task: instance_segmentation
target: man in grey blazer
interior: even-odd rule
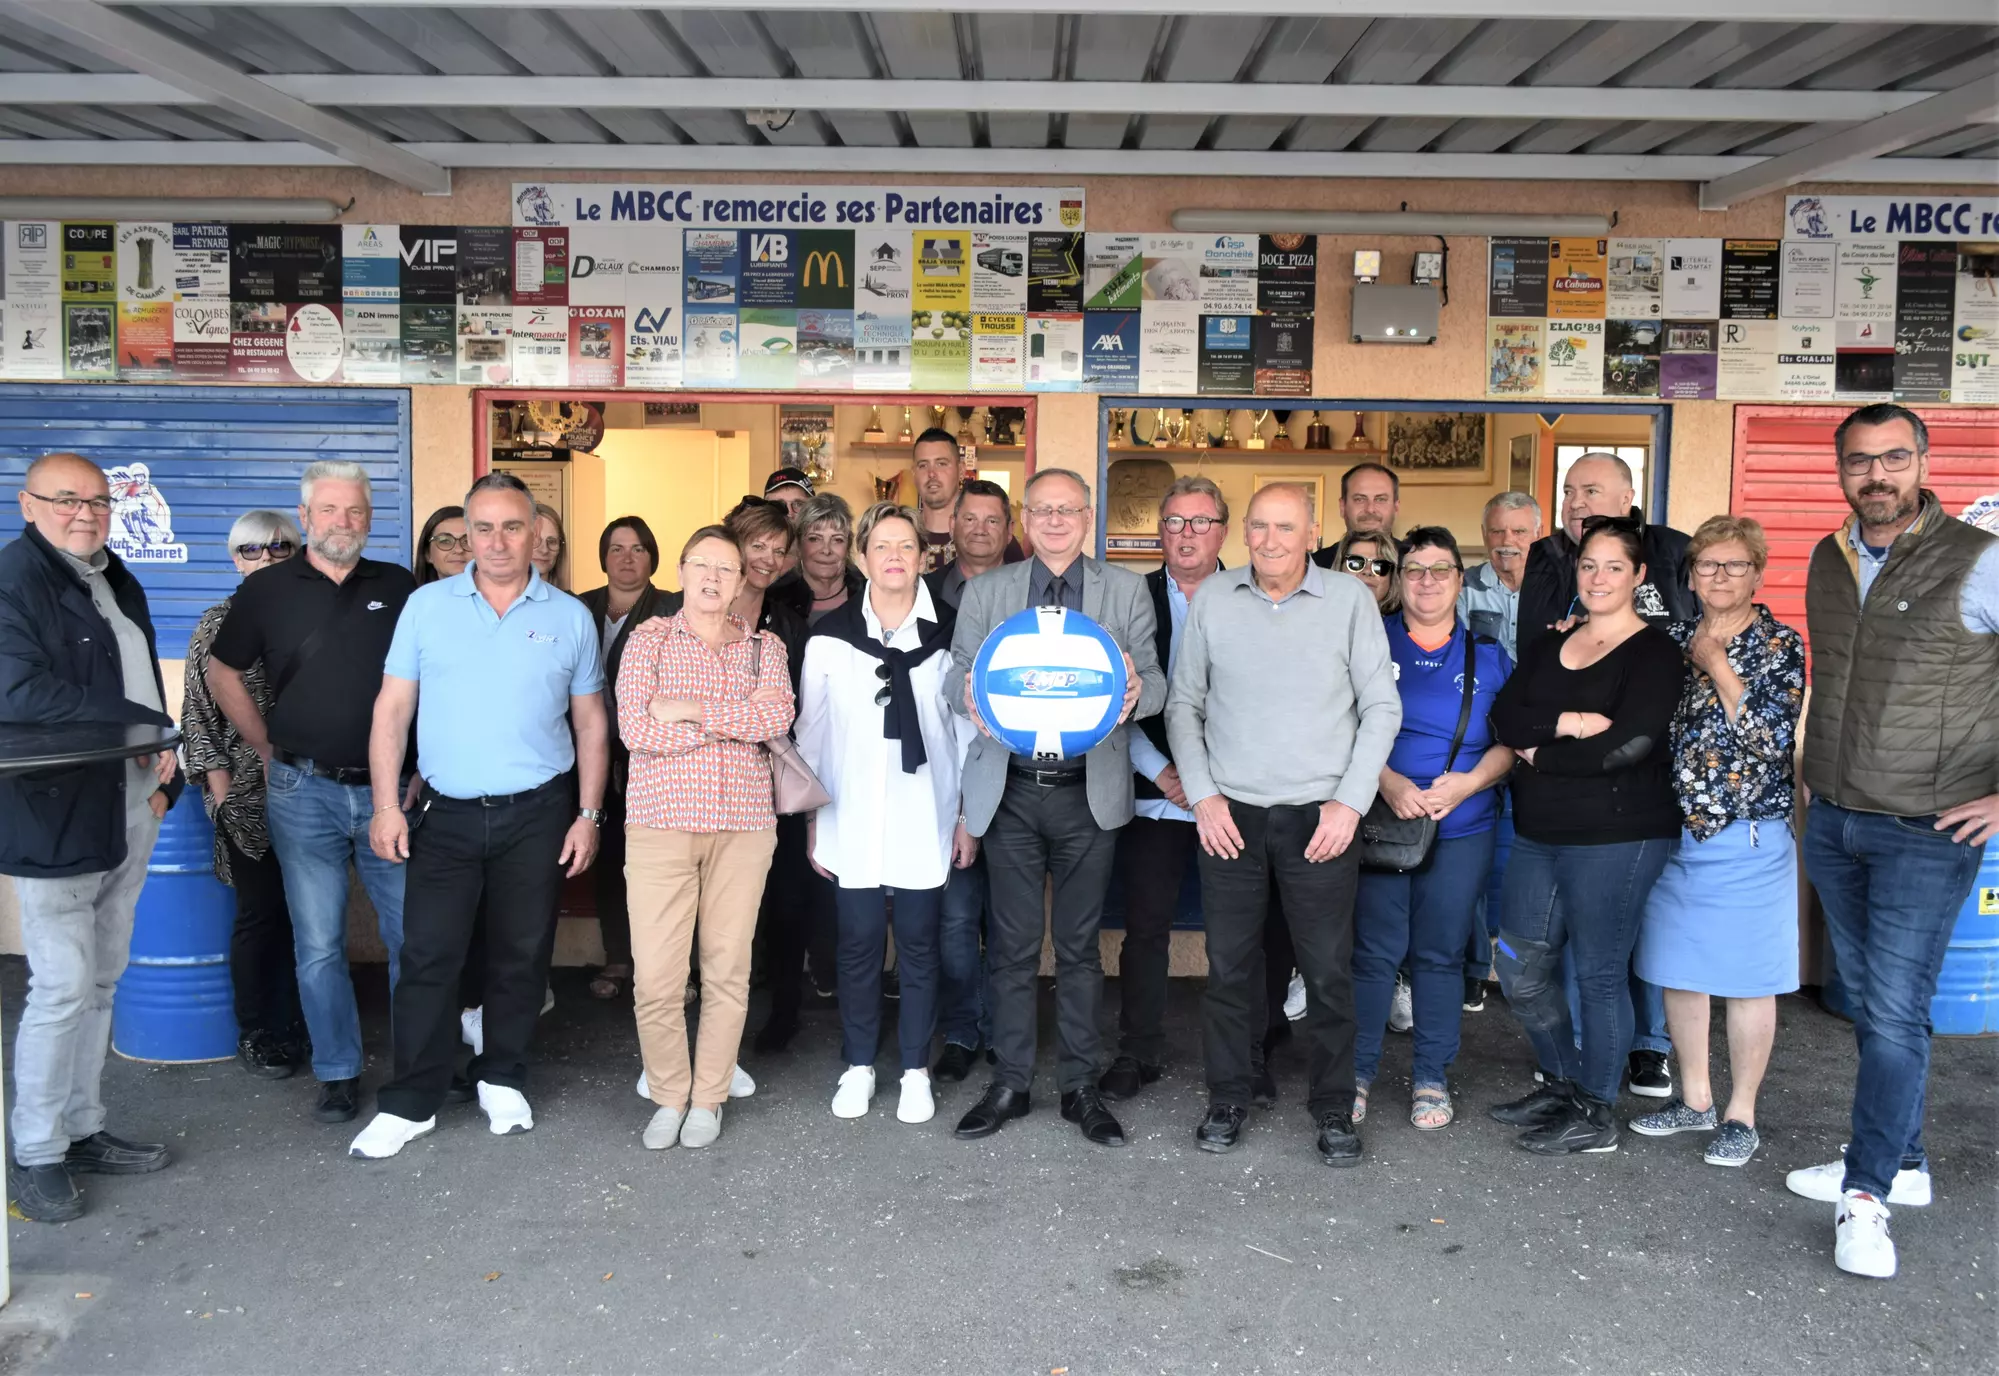
[[[1081,760],[1037,761],[1015,756],[980,724],[969,693],[969,670],[988,633],[1006,618],[1032,606],[1060,604],[1096,620],[1123,650],[1128,680],[1122,720],[1156,714],[1164,705],[1167,686],[1157,658],[1154,611],[1142,578],[1081,554],[1094,525],[1088,484],[1069,469],[1040,469],[1023,492],[1023,517],[1035,557],[981,574],[964,585],[953,644],[954,666],[945,684],[949,703],[982,727],[968,748],[962,783],[965,824],[983,843],[990,885],[988,956],[995,1077],[955,1130],[960,1139],[984,1138],[1027,1111],[1036,1045],[1036,979],[1044,929],[1044,887],[1053,879],[1052,910],[1048,918],[1057,962],[1057,1022],[1062,1115],[1097,1144],[1121,1146],[1126,1139],[1096,1089],[1101,1057],[1099,924],[1115,851],[1115,831],[1133,817],[1133,778],[1125,732],[1115,730]]]

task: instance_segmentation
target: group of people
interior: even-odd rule
[[[1802,751],[1810,804],[1799,840],[1792,759],[1805,703],[1804,640],[1757,601],[1770,553],[1754,520],[1717,515],[1689,536],[1642,519],[1622,460],[1592,453],[1568,469],[1555,532],[1526,493],[1488,503],[1477,568],[1443,526],[1396,531],[1397,475],[1364,463],[1341,480],[1342,538],[1325,548],[1311,492],[1281,481],[1257,491],[1240,517],[1247,564],[1222,566],[1233,513],[1211,479],[1180,476],[1158,504],[1163,566],[1144,577],[1086,554],[1096,513],[1088,481],[1056,467],[1028,478],[1016,542],[1005,489],[964,476],[954,438],[932,429],[914,443],[915,508],[879,502],[860,516],[792,468],[682,544],[673,574],[642,517],[614,518],[597,542],[606,584],[576,599],[554,587],[564,535],[516,478],[494,472],[426,523],[412,571],[364,557],[372,506],[365,470],[329,461],[304,472],[298,514],[247,512],[228,537],[243,583],[198,626],[187,657],[185,769],[216,819],[216,868],[239,898],[233,965],[245,1068],[275,1078],[310,1065],[322,1122],[358,1118],[361,1033],[344,948],[349,863],[369,893],[390,960],[392,1068],[350,1152],[385,1158],[432,1129],[447,1098],[477,1099],[494,1134],[529,1130],[528,1051],[547,997],[558,887],[593,865],[606,958],[590,992],[634,997],[649,1150],[714,1144],[740,1071],[754,950],[772,1000],[756,1049],[789,1044],[808,982],[838,997],[842,1047],[831,1112],[858,1119],[874,1100],[886,978],[894,982],[899,1121],[933,1118],[938,1084],[993,1067],[954,1135],[983,1139],[1031,1110],[1044,939],[1053,947],[1059,1110],[1093,1144],[1126,1142],[1114,1110],[1165,1074],[1167,951],[1185,874],[1197,868],[1208,966],[1200,1030],[1209,1103],[1195,1145],[1226,1153],[1278,1092],[1268,1064],[1295,971],[1315,1147],[1327,1165],[1355,1165],[1389,1026],[1411,1031],[1411,1123],[1447,1128],[1462,1018],[1496,979],[1534,1049],[1535,1087],[1487,1111],[1545,1156],[1616,1150],[1620,1088],[1665,1102],[1627,1122],[1639,1135],[1705,1134],[1707,1162],[1741,1167],[1757,1152],[1756,1099],[1775,1033],[1775,997],[1798,988],[1796,847],[1823,901],[1861,1052],[1844,1160],[1790,1173],[1791,1190],[1834,1203],[1837,1265],[1860,1275],[1894,1274],[1887,1205],[1929,1202],[1922,1130],[1930,1000],[1955,916],[1999,818],[1999,541],[1949,517],[1925,488],[1927,434],[1913,412],[1878,404],[1839,426],[1834,462],[1853,516],[1814,551],[1808,597],[1815,688]],[[166,1148],[109,1136],[97,1087],[136,891],[178,772],[164,756],[0,780],[1,870],[17,876],[33,984],[19,1044],[10,1189],[29,1218],[77,1217],[76,1171],[160,1169]],[[167,721],[143,590],[110,550],[104,475],[76,454],[35,463],[19,498],[29,530],[0,555],[0,710],[8,721]],[[1040,605],[1087,614],[1121,647],[1128,681],[1119,727],[1079,759],[1022,758],[985,729],[968,679],[990,630]],[[1124,890],[1117,1047],[1105,1063],[1099,930],[1113,877]],[[1730,1096],[1718,1103],[1707,1054],[1711,999],[1725,1000]],[[1500,901],[1488,904],[1500,827],[1511,818]]]

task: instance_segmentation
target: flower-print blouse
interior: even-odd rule
[[[1691,662],[1671,731],[1674,785],[1689,833],[1705,841],[1736,820],[1791,822],[1794,808],[1793,750],[1804,697],[1805,662],[1802,638],[1758,603],[1755,620],[1727,644],[1728,663],[1745,686],[1734,723],[1729,721],[1713,679]],[[1700,626],[1696,619],[1671,622],[1667,629],[1684,652]]]

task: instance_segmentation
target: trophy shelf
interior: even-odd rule
[[[1159,447],[1140,445],[1136,446],[1107,446],[1107,452],[1112,456],[1169,455],[1189,455],[1231,459],[1266,459],[1273,455],[1305,457],[1317,461],[1329,461],[1342,457],[1360,459],[1385,459],[1387,451],[1375,449],[1307,449],[1299,447],[1267,447],[1250,450],[1239,445],[1230,447],[1177,445]]]
[[[853,442],[844,446],[848,452],[869,455],[895,455],[908,458],[911,446],[909,442],[869,443]],[[998,452],[1024,453],[1025,445],[989,443],[980,442],[976,447],[979,453]]]

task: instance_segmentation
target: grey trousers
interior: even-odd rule
[[[15,1089],[10,1122],[14,1158],[24,1166],[63,1161],[70,1145],[103,1129],[105,1117],[99,1082],[110,1042],[113,993],[128,961],[135,906],[161,824],[148,808],[127,822],[127,857],[113,870],[56,879],[16,878],[23,944],[30,970],[30,985],[14,1048]]]

